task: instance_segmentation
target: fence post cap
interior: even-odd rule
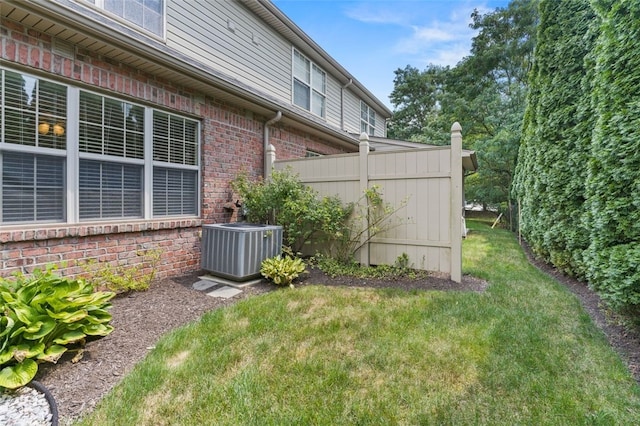
[[[454,122],[451,128],[451,132],[460,132],[462,131],[462,127],[461,126],[458,122]]]

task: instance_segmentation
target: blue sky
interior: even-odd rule
[[[472,37],[477,33],[469,28],[470,16],[475,7],[484,13],[509,5],[507,0],[312,0],[272,0],[275,5],[377,97],[392,110],[389,95],[393,89],[394,70],[410,65],[423,71],[428,64],[453,65],[469,54]]]

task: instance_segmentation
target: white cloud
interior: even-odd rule
[[[404,34],[397,37],[393,43],[392,54],[396,56],[408,57],[413,61],[428,64],[448,65],[453,66],[469,53],[472,38],[476,32],[469,27],[471,14],[476,7],[482,14],[493,10],[486,7],[485,3],[471,0],[460,2],[450,3],[446,1],[423,1],[378,2],[370,1],[354,3],[344,11],[349,18],[370,24],[393,25],[400,28]]]
[[[411,18],[411,15],[406,13],[401,9],[391,7],[388,3],[364,2],[359,2],[351,5],[343,11],[348,18],[364,23],[371,24],[387,24],[404,26],[408,24]]]

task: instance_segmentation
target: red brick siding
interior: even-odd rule
[[[35,226],[31,229],[0,227],[1,276],[6,276],[16,271],[30,272],[36,267],[43,268],[46,264],[68,262],[61,272],[68,275],[82,273],[79,262],[89,259],[122,263],[139,261],[134,253],[141,248],[162,248],[163,256],[157,272],[159,277],[179,275],[199,269],[200,244],[199,235],[201,223],[217,223],[235,221],[237,212],[223,208],[233,197],[229,183],[242,171],[255,178],[263,174],[263,125],[270,118],[256,116],[232,105],[199,94],[187,87],[178,87],[170,82],[84,49],[78,49],[72,59],[57,53],[51,36],[33,30],[11,20],[0,18],[0,57],[5,65],[12,63],[29,68],[34,73],[72,85],[91,86],[116,95],[123,95],[167,109],[200,117],[202,125],[202,155],[201,220],[133,222],[126,224]],[[339,148],[292,128],[286,128],[277,123],[270,129],[270,141],[276,148],[279,159],[303,157],[307,149],[324,154],[344,152]]]
[[[159,249],[162,253],[155,272],[159,278],[184,274],[199,269],[200,237],[201,220],[195,219],[110,224],[50,227],[38,229],[10,230],[0,230],[0,242],[2,247],[0,262],[2,268],[0,276],[6,277],[15,272],[31,273],[35,268],[44,269],[47,264],[58,264],[62,274],[74,276],[85,272],[81,265],[88,260],[93,259],[99,262],[107,261],[120,265],[131,265],[139,263],[144,259],[136,253],[149,249]]]

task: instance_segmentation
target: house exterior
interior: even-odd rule
[[[105,0],[5,0],[0,5],[0,229],[2,276],[51,264],[59,264],[63,274],[81,274],[85,259],[123,264],[140,262],[139,252],[159,248],[163,256],[156,268],[159,278],[199,270],[201,225],[235,221],[230,183],[242,171],[256,177],[265,173],[265,147],[272,144],[281,159],[359,151],[356,135],[363,131],[375,137],[384,137],[390,112],[381,102],[268,0],[189,1],[185,0],[131,0],[120,2]]]

